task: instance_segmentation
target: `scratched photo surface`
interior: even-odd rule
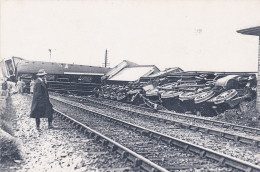
[[[260,0],[245,1],[201,0],[194,1],[164,0],[106,0],[95,1],[91,0],[48,0],[0,0],[0,81],[1,92],[0,101],[0,171],[167,171],[220,171],[245,170],[260,171],[260,88],[258,82],[259,78],[260,36]],[[36,113],[41,115],[35,118]]]

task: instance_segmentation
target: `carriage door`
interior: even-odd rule
[[[8,77],[13,76],[14,76],[15,73],[15,69],[14,64],[12,59],[9,59],[5,61],[6,70],[8,75],[10,76]]]

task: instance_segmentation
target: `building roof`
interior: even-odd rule
[[[122,62],[117,65],[109,71],[106,73],[105,77],[109,79],[110,78],[111,78],[123,69],[127,67],[132,67],[139,66],[138,64],[131,62],[127,60],[123,60]]]
[[[128,65],[128,67],[130,67],[139,66],[139,65],[135,63],[128,60],[123,60],[124,63],[125,61]]]
[[[247,28],[247,29],[238,30],[237,32],[242,34],[251,35],[260,36],[260,26],[256,26],[258,27]]]
[[[162,77],[172,73],[179,73],[184,71],[180,68],[178,67],[171,67],[173,68],[168,68],[163,71],[161,71],[159,72],[148,76],[149,78]]]
[[[109,79],[107,80],[114,81],[128,81],[128,82],[132,81],[136,81],[141,78],[139,77],[144,77],[149,75],[155,71],[159,70],[156,67],[152,65],[148,65],[146,66],[130,67],[130,68],[128,67],[123,69],[115,75]]]

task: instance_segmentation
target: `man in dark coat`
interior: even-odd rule
[[[30,118],[35,118],[36,120],[36,126],[39,131],[40,127],[40,118],[48,118],[48,128],[53,128],[52,122],[53,118],[53,111],[52,104],[50,103],[48,91],[46,86],[45,77],[47,73],[43,70],[45,69],[40,69],[38,73],[37,74],[38,78],[36,79],[34,87],[32,104],[31,109]]]

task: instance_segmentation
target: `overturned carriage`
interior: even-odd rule
[[[164,106],[168,109],[176,111],[176,112],[185,113],[197,114],[205,116],[213,116],[224,112],[229,109],[236,109],[241,110],[241,103],[245,101],[250,101],[256,98],[256,77],[254,73],[215,73],[213,78],[212,73],[207,76],[207,73],[196,75],[196,73],[192,73],[192,76],[183,78],[174,76],[175,78],[179,78],[178,80],[169,84],[164,85],[157,87],[159,96],[159,98]],[[168,80],[172,80],[172,76],[169,76]],[[187,72],[185,75],[187,76]]]
[[[148,76],[144,76],[133,82],[123,83],[118,82],[116,83],[108,84],[102,88],[106,91],[106,95],[113,94],[113,97],[120,97],[117,101],[123,101],[129,103],[143,105],[152,108],[156,108],[161,107],[161,110],[165,108],[180,113],[185,113],[196,114],[206,116],[213,116],[224,112],[229,109],[234,109],[241,110],[241,103],[245,101],[250,101],[256,99],[256,85],[257,85],[255,73],[251,72],[185,72],[181,70],[173,70],[173,72],[158,72]],[[109,91],[109,87],[113,87],[112,92]],[[110,95],[103,98],[111,99]]]

